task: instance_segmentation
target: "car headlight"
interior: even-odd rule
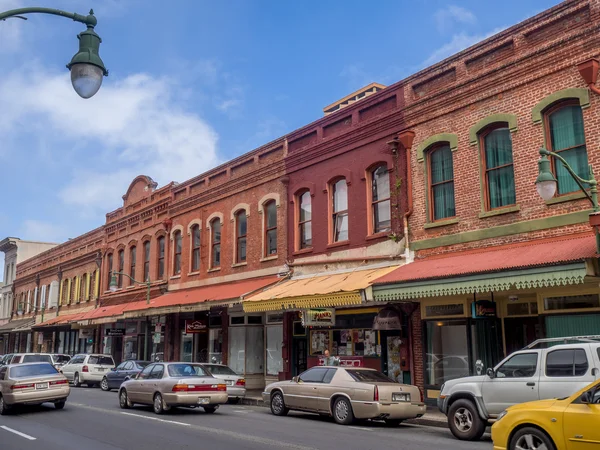
[[[509,411],[505,410],[501,412],[498,416],[496,420],[496,422],[499,421],[509,413],[507,412]]]

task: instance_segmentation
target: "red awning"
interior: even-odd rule
[[[402,266],[372,283],[377,285],[408,282],[412,281],[453,277],[483,273],[532,268],[576,262],[595,257],[597,252],[596,247],[595,236],[587,233],[553,238],[459,252],[444,255],[429,257]]]
[[[87,313],[77,313],[79,314],[60,315],[36,325],[33,327],[57,326],[64,325],[75,322]]]

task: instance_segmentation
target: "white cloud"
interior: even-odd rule
[[[476,24],[477,20],[476,15],[467,9],[456,5],[450,5],[445,8],[439,10],[435,12],[434,17],[439,32],[445,32],[453,29],[457,24],[468,25]]]
[[[0,55],[7,53],[11,53],[17,50],[20,46],[22,38],[22,20],[18,18],[10,18],[0,22]],[[0,4],[0,12],[8,11],[10,10],[19,8],[23,6],[21,0],[3,0]]]
[[[22,229],[22,237],[26,240],[33,240],[37,241],[59,243],[64,241],[69,238],[64,235],[65,229],[62,227],[46,222],[32,219],[28,219],[23,222]]]

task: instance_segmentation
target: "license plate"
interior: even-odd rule
[[[226,380],[226,384],[230,386],[233,386],[234,385],[234,381],[232,381],[228,380],[227,382]]]
[[[102,372],[106,370],[103,368],[97,368],[97,371]]]
[[[36,390],[47,389],[48,389],[49,384],[47,383],[36,383],[35,388]]]
[[[410,394],[406,393],[393,393],[392,396],[392,401],[401,402],[406,402],[410,401]]]
[[[197,403],[200,404],[208,404],[209,402],[209,398],[203,397],[199,397]]]

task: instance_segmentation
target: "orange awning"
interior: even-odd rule
[[[59,326],[66,325],[71,323],[75,323],[79,319],[87,313],[85,312],[80,312],[80,313],[64,315],[60,315],[35,325],[34,327]]]

